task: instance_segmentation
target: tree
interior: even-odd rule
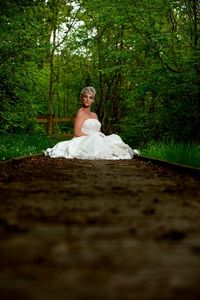
[[[25,128],[28,126],[30,115],[33,115],[44,108],[46,102],[43,102],[46,86],[45,78],[46,76],[45,70],[42,69],[43,65],[43,59],[47,52],[48,46],[43,42],[46,32],[43,20],[45,13],[45,6],[41,0],[36,2],[20,1],[11,1],[7,3],[3,1],[2,14],[0,18],[0,34],[1,38],[0,55],[1,59],[0,64],[1,98],[1,131],[9,130],[13,131]]]
[[[0,52],[2,59],[0,67],[1,91],[3,101],[1,102],[2,114],[1,122],[5,125],[10,117],[10,128],[18,121],[12,117],[20,107],[31,114],[42,111],[58,115],[73,114],[77,108],[80,91],[84,85],[94,85],[97,90],[96,110],[103,125],[104,133],[116,132],[125,137],[130,144],[135,144],[154,139],[173,139],[180,140],[197,139],[199,135],[199,117],[200,113],[199,92],[199,0],[172,0],[168,1],[158,0],[141,1],[137,0],[127,0],[123,2],[119,0],[98,0],[82,0],[76,1],[68,0],[28,1],[19,0],[7,2],[2,0],[2,10],[0,34],[3,42],[0,47]]]

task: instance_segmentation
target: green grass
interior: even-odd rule
[[[60,138],[56,137],[51,138],[44,134],[2,134],[0,137],[0,160],[6,160],[11,158],[15,158],[20,156],[31,155],[35,154],[40,153],[47,148],[51,147],[61,140]],[[200,168],[200,145],[193,143],[174,143],[176,142],[158,143],[153,142],[140,149],[142,155],[150,157],[164,160],[177,163]]]
[[[44,150],[49,147],[51,147],[56,143],[59,141],[55,138],[51,138],[43,134],[35,134],[31,135],[27,134],[3,134],[1,135],[0,136],[0,160],[6,160],[11,158],[15,158],[20,156],[31,155],[35,154],[40,153]]]
[[[177,143],[173,142],[163,143],[156,143],[152,142],[142,149],[141,150],[142,155],[147,156],[154,158],[185,165],[190,166],[196,167],[200,168],[200,145],[199,145],[195,143]]]

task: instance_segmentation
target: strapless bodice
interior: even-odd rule
[[[81,129],[81,131],[89,135],[100,131],[101,127],[101,123],[96,119],[95,119],[90,118],[85,120]]]

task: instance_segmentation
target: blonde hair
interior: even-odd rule
[[[84,88],[83,88],[80,94],[80,98],[82,99],[83,95],[87,92],[93,94],[94,98],[96,94],[96,90],[91,86],[89,86]]]

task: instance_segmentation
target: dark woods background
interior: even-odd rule
[[[1,133],[27,132],[31,133],[43,130],[33,118],[40,115],[73,116],[79,106],[79,94],[82,88],[87,85],[92,85],[98,90],[94,109],[97,113],[102,124],[104,133],[108,134],[112,132],[119,133],[128,143],[136,145],[154,140],[199,141],[200,137],[200,126],[199,122],[200,110],[199,84],[200,76],[200,55],[199,32],[200,4],[198,0],[179,0],[175,1],[153,0],[146,1],[142,0],[105,0],[70,1],[64,0],[0,0],[0,129]]]

